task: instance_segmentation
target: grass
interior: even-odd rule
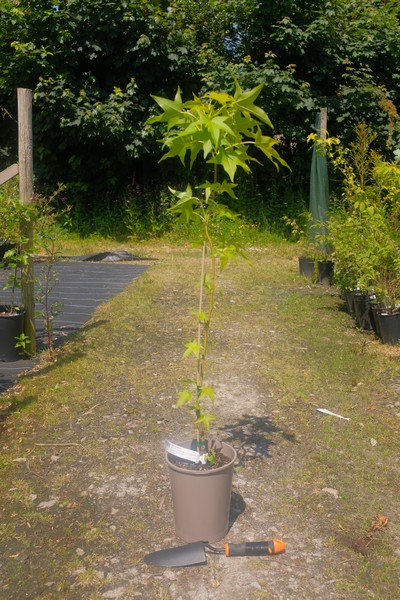
[[[312,285],[297,274],[296,247],[285,242],[248,243],[252,266],[228,267],[221,279],[208,372],[217,390],[217,431],[240,446],[242,459],[237,472],[246,487],[247,508],[240,522],[257,537],[256,523],[271,520],[288,540],[287,562],[276,563],[270,577],[262,563],[254,563],[253,577],[263,585],[252,598],[272,597],[274,585],[287,586],[286,564],[293,570],[300,559],[304,574],[332,580],[333,599],[398,597],[398,542],[400,535],[398,500],[399,415],[398,386],[400,379],[399,348],[383,346],[371,334],[357,330],[345,312],[335,289]],[[171,538],[171,514],[167,483],[159,468],[163,438],[176,439],[191,426],[191,415],[174,407],[179,379],[192,375],[190,362],[181,360],[183,344],[191,338],[196,325],[190,311],[196,307],[197,264],[198,252],[163,241],[141,245],[137,252],[157,259],[145,274],[120,295],[98,309],[91,323],[66,343],[54,364],[43,364],[34,376],[24,377],[17,388],[0,399],[0,406],[14,409],[3,423],[0,492],[4,501],[0,513],[1,528],[6,540],[4,561],[13,563],[10,556],[27,553],[36,545],[42,549],[37,597],[58,597],[42,587],[50,580],[60,587],[73,584],[93,598],[105,591],[108,585],[95,574],[108,569],[117,588],[122,577],[110,556],[132,560],[138,572],[134,587],[151,599],[168,595],[162,580],[149,581],[140,559],[149,545]],[[26,562],[24,571],[9,569],[2,589],[26,590],[35,584],[35,565]],[[110,247],[110,242],[79,246],[78,239],[65,240],[65,253],[80,254]],[[372,543],[365,548],[367,532],[378,513],[389,517],[389,524],[376,532]],[[218,585],[222,599],[230,568],[235,568],[237,577],[245,562],[221,569]],[[187,597],[199,574],[180,578],[179,596]],[[60,501],[50,512],[37,510],[37,503],[54,496]],[[300,598],[329,597],[314,590],[311,576]],[[349,422],[317,413],[318,406],[352,418]],[[314,567],[311,558],[316,538],[323,545]],[[85,548],[85,555],[77,560],[76,547]],[[51,536],[48,551],[43,545],[46,536]],[[77,576],[72,575],[80,565],[86,568]]]

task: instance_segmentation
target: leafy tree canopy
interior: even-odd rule
[[[341,136],[345,143],[353,134],[355,124],[364,120],[378,133],[377,145],[390,152],[400,145],[399,109],[400,103],[400,33],[398,1],[392,0],[270,0],[266,2],[249,0],[17,0],[0,0],[0,104],[3,116],[0,137],[0,162],[3,154],[5,167],[9,164],[16,139],[15,108],[15,88],[28,86],[34,90],[35,171],[38,179],[47,182],[63,181],[81,194],[116,193],[132,179],[134,173],[154,175],[159,150],[154,132],[145,124],[156,109],[150,95],[171,97],[179,85],[184,94],[204,94],[210,89],[220,89],[232,94],[235,78],[245,90],[265,83],[260,102],[267,112],[282,143],[281,152],[291,166],[293,175],[308,169],[307,136],[312,129],[317,108],[328,106],[330,134]]]

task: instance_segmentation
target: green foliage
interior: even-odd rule
[[[313,124],[315,111],[322,106],[328,106],[330,134],[339,135],[347,144],[352,138],[356,122],[365,121],[377,132],[379,145],[382,150],[391,150],[400,144],[400,121],[396,108],[399,99],[400,25],[395,12],[376,0],[366,0],[361,3],[356,0],[319,0],[315,2],[273,2],[254,4],[250,20],[250,32],[245,49],[240,57],[227,61],[216,51],[204,61],[203,78],[207,85],[226,88],[227,78],[234,76],[247,87],[264,80],[266,84],[261,100],[278,130],[285,139],[284,157],[289,157],[295,139],[296,151],[304,154],[305,148],[301,145]]]
[[[198,310],[194,314],[197,320],[197,337],[186,344],[183,358],[194,356],[196,363],[196,379],[190,388],[179,392],[178,406],[187,406],[195,412],[199,448],[205,447],[205,437],[215,417],[211,412],[215,398],[215,389],[204,383],[205,369],[214,304],[217,271],[223,271],[229,261],[237,261],[240,256],[244,256],[237,243],[221,244],[221,236],[215,235],[215,226],[226,220],[235,221],[239,217],[220,200],[235,197],[236,177],[238,169],[250,175],[252,162],[258,162],[254,150],[265,157],[277,167],[287,165],[276,150],[276,140],[263,134],[262,126],[272,126],[268,115],[255,103],[262,90],[261,84],[246,93],[236,81],[234,95],[223,92],[210,91],[199,97],[194,94],[192,100],[183,102],[179,88],[174,100],[153,96],[163,112],[149,120],[149,124],[163,123],[167,128],[161,143],[165,152],[161,160],[177,157],[184,166],[188,158],[192,170],[196,160],[202,160],[209,169],[209,173],[205,172],[205,181],[197,184],[194,189],[189,183],[184,191],[169,189],[176,199],[169,212],[178,215],[181,222],[186,223],[193,222],[201,224],[200,235],[196,245],[202,248],[199,305]]]
[[[59,228],[57,222],[57,216],[52,205],[52,198],[42,198],[37,200],[36,207],[38,216],[36,226],[36,244],[39,246],[43,256],[40,272],[36,282],[37,284],[35,298],[36,301],[42,304],[42,310],[37,312],[35,316],[40,316],[43,320],[46,341],[49,360],[53,361],[55,358],[55,342],[53,322],[54,318],[62,312],[63,308],[63,303],[56,300],[51,302],[50,297],[51,292],[58,283],[57,271],[55,269],[55,265],[60,256],[59,233]],[[54,195],[59,194],[62,190],[59,189]]]
[[[283,219],[287,229],[288,233],[287,237],[297,244],[299,251],[301,257],[308,258],[316,263],[319,261],[326,261],[331,255],[332,249],[327,234],[326,227],[326,223],[317,221],[313,217],[310,212],[306,211],[300,214],[298,219],[292,219],[286,216]]]
[[[83,3],[76,0],[67,0],[59,3],[56,10],[53,3],[40,0],[22,0],[16,5],[10,0],[2,3],[0,25],[1,40],[0,77],[0,102],[11,114],[15,114],[15,88],[20,85],[34,89],[34,109],[35,167],[37,177],[53,184],[60,180],[69,185],[69,191],[96,194],[124,189],[132,173],[132,158],[148,151],[150,142],[144,122],[148,116],[150,90],[160,89],[159,82],[170,81],[173,62],[170,58],[169,37],[166,30],[165,15],[158,2],[91,0]]]
[[[57,281],[56,273],[52,270],[58,257],[59,239],[60,230],[57,221],[58,216],[52,206],[52,199],[63,190],[58,189],[52,197],[44,198],[36,196],[31,204],[26,205],[21,203],[18,197],[18,187],[16,181],[11,181],[1,188],[0,199],[0,221],[2,225],[1,238],[6,240],[11,244],[11,248],[5,252],[0,267],[6,267],[10,272],[3,289],[11,288],[11,296],[10,313],[14,312],[16,305],[16,291],[25,283],[29,283],[25,274],[25,268],[28,264],[34,252],[40,251],[44,258],[40,275],[35,282],[37,286],[35,300],[44,304],[43,311],[35,315],[43,318],[50,360],[54,358],[54,341],[52,321],[56,315],[60,313],[61,307],[58,302],[50,302],[49,295]],[[28,354],[28,345],[32,341],[23,333],[18,339],[16,347],[21,349],[21,354]],[[33,246],[27,249],[27,223],[34,224]]]
[[[248,162],[257,160],[249,154],[253,146],[259,149],[276,165],[285,164],[274,147],[278,143],[272,137],[263,135],[260,124],[271,126],[270,118],[262,109],[254,104],[264,85],[258,86],[249,92],[243,92],[237,82],[234,97],[226,93],[208,92],[201,97],[194,96],[192,101],[182,102],[180,90],[179,89],[173,101],[153,96],[164,112],[161,116],[150,118],[149,123],[163,122],[168,124],[168,131],[171,135],[167,134],[163,142],[163,148],[168,147],[169,149],[162,159],[178,157],[184,165],[187,152],[190,156],[190,168],[192,168],[195,160],[201,151],[207,164],[221,165],[232,183],[214,181],[203,184],[207,201],[212,195],[217,195],[225,192],[232,196],[236,171],[240,166],[247,173],[251,172]],[[180,132],[176,134],[175,128],[179,128]]]
[[[80,193],[78,202],[69,204],[71,196],[67,193],[65,200],[69,212],[60,215],[58,221],[64,230],[71,233],[75,233],[84,238],[99,237],[119,240],[126,239],[128,231],[125,224],[126,212],[126,208],[122,199],[120,200],[108,197],[89,198],[85,203],[84,198]]]
[[[356,139],[348,148],[344,148],[338,139],[326,141],[334,164],[345,176],[345,187],[338,206],[330,216],[328,225],[329,229],[328,237],[334,249],[335,265],[335,279],[342,289],[360,289],[367,292],[373,288],[379,301],[384,303],[388,308],[393,309],[400,299],[400,253],[398,244],[400,237],[398,203],[400,195],[400,167],[398,163],[385,161],[375,152],[370,149],[376,137],[364,123],[356,127]]]
[[[389,160],[400,145],[400,122],[398,111],[400,96],[400,35],[399,12],[395,2],[328,0],[255,2],[251,0],[175,0],[169,1],[117,0],[64,0],[55,4],[46,0],[3,0],[0,4],[0,110],[2,118],[0,137],[0,170],[16,159],[16,86],[25,86],[34,89],[34,160],[37,185],[42,193],[63,181],[73,213],[74,225],[84,229],[88,213],[96,216],[91,225],[104,232],[114,215],[119,213],[108,233],[124,220],[124,208],[119,200],[132,180],[149,190],[149,213],[153,211],[152,198],[160,185],[179,186],[183,169],[178,165],[168,170],[163,163],[156,169],[159,153],[156,138],[161,134],[162,124],[152,128],[145,122],[155,112],[149,94],[170,98],[181,81],[184,95],[193,90],[200,96],[211,90],[226,90],[233,95],[233,78],[246,90],[264,84],[257,104],[267,111],[281,142],[280,153],[293,168],[284,185],[274,172],[252,162],[253,188],[247,196],[239,195],[251,219],[260,220],[262,225],[281,222],[282,193],[287,199],[289,217],[303,211],[305,194],[298,191],[308,189],[309,161],[306,138],[313,125],[316,111],[322,106],[328,107],[330,133],[349,145],[356,122],[365,121],[376,133],[375,147]],[[194,178],[203,181],[202,165],[193,165]],[[255,201],[252,211],[243,200],[249,197]],[[130,224],[136,221],[136,213],[130,217]]]
[[[6,267],[8,270],[8,277],[2,289],[11,289],[11,295],[10,312],[13,313],[16,307],[16,292],[21,286],[23,282],[25,268],[28,264],[31,255],[26,246],[28,240],[26,227],[28,223],[33,222],[35,218],[35,210],[33,206],[23,204],[19,201],[15,184],[12,181],[3,191],[0,198],[0,220],[2,227],[0,235],[1,239],[6,240],[11,246],[4,254],[3,258],[0,262],[0,267]]]
[[[209,450],[206,456],[207,463],[210,465],[215,465],[217,461],[217,454],[215,450]]]
[[[170,230],[174,221],[173,216],[168,212],[171,204],[171,197],[162,191],[157,190],[153,191],[144,189],[137,185],[135,189],[129,189],[124,196],[124,215],[123,220],[129,239],[134,240],[140,240],[158,237],[162,236]]]
[[[25,333],[21,333],[20,335],[15,338],[16,342],[15,347],[19,350],[19,354],[23,357],[29,356],[29,346],[31,342],[29,338]]]
[[[333,255],[335,259],[335,279],[341,288],[353,290],[357,288],[367,291],[376,286],[378,272],[383,258],[382,252],[388,248],[389,233],[385,216],[382,212],[376,210],[371,213],[365,209],[356,208],[349,213],[340,209],[333,213],[329,220],[329,238],[334,246]]]

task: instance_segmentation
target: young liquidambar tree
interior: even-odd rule
[[[194,411],[199,453],[207,452],[207,437],[211,424],[215,417],[212,413],[215,397],[214,388],[205,383],[205,369],[211,323],[214,309],[217,271],[222,271],[230,260],[236,261],[243,254],[238,244],[221,242],[216,225],[225,219],[235,220],[240,217],[226,206],[224,198],[235,197],[236,175],[239,169],[251,175],[251,163],[260,162],[256,156],[263,155],[277,167],[286,164],[276,149],[277,141],[270,136],[263,134],[262,127],[273,127],[265,111],[255,104],[263,85],[244,92],[236,82],[234,94],[212,91],[183,103],[179,88],[173,100],[152,96],[164,112],[151,118],[148,123],[163,123],[166,128],[162,141],[163,147],[166,151],[161,160],[177,157],[185,166],[188,155],[190,168],[199,160],[204,161],[204,172],[209,172],[209,176],[193,188],[189,183],[184,191],[170,190],[177,200],[171,209],[183,222],[196,221],[202,224],[201,235],[196,245],[202,248],[200,269],[201,275],[198,309],[194,313],[197,320],[197,336],[187,344],[183,357],[195,356],[196,362],[196,376],[192,383],[179,392],[178,406],[185,406]]]

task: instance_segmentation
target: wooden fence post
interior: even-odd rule
[[[17,88],[18,112],[18,151],[19,185],[20,199],[23,204],[27,205],[31,203],[33,199],[33,147],[32,124],[32,93],[31,89]],[[33,222],[26,222],[24,229],[24,236],[26,239],[23,250],[29,254],[29,259],[27,264],[23,266],[22,279],[22,300],[26,311],[25,326],[25,335],[29,336],[30,342],[29,351],[34,355],[36,351],[35,303],[34,300],[34,272],[32,252],[33,252]]]
[[[327,135],[327,123],[328,117],[327,108],[321,108],[320,111],[321,118],[320,129],[320,134],[321,138],[326,139]]]

